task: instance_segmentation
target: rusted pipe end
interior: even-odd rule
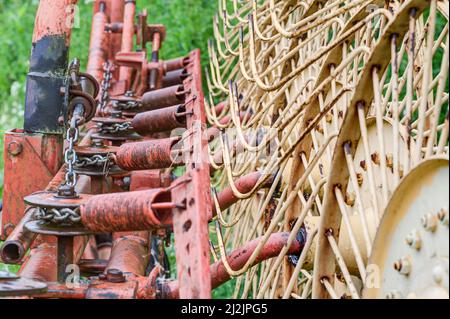
[[[17,264],[21,262],[25,254],[25,251],[23,246],[21,242],[16,240],[12,240],[14,241],[8,241],[3,244],[0,249],[0,253],[1,259],[4,263],[9,264]]]
[[[165,189],[152,189],[150,190],[93,196],[90,200],[81,207],[81,217],[83,225],[90,230],[101,233],[135,231],[144,231],[167,226],[171,224],[172,220],[172,210],[163,208],[153,209],[152,204],[160,202],[171,202],[170,192]]]

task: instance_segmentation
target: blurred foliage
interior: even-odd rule
[[[26,75],[28,71],[34,21],[38,0],[19,1],[15,0],[0,0],[0,7],[0,65],[0,181],[0,196],[2,191],[3,179],[3,135],[6,130],[22,127]],[[195,48],[201,48],[205,60],[207,48],[207,41],[212,35],[212,18],[217,8],[217,0],[137,0],[138,10],[148,9],[149,23],[161,23],[167,26],[167,37],[160,56],[164,59],[174,58],[185,55]],[[82,66],[86,66],[92,13],[92,6],[93,0],[79,0],[78,15],[72,37],[71,56],[80,58]]]

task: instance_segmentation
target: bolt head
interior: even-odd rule
[[[411,260],[409,256],[405,256],[398,260],[394,263],[394,269],[401,274],[407,276],[411,273],[412,269],[412,264]]]
[[[449,215],[447,207],[443,208],[438,212],[438,218],[444,225],[449,226]]]
[[[431,232],[435,232],[437,228],[438,224],[438,219],[436,215],[429,213],[422,217],[421,222],[423,226],[427,231]]]
[[[23,150],[23,146],[20,142],[14,141],[13,141],[9,143],[7,149],[8,153],[13,156],[17,156],[21,154]]]
[[[91,144],[92,147],[103,147],[104,145],[104,144],[103,140],[99,139],[92,139]]]
[[[396,290],[395,290],[391,292],[390,292],[386,295],[386,299],[401,299],[403,298],[401,292],[400,292]]]
[[[412,232],[408,234],[405,240],[408,245],[417,250],[420,250],[422,246],[422,240],[419,231],[415,230],[412,231]]]

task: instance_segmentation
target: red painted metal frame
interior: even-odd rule
[[[172,191],[172,201],[176,203],[186,203],[186,209],[174,209],[173,216],[173,227],[175,238],[175,246],[180,294],[180,298],[187,299],[211,299],[210,254],[208,222],[212,213],[210,186],[210,172],[208,160],[208,143],[205,132],[206,128],[206,119],[204,105],[204,96],[202,90],[200,56],[200,51],[196,50],[190,54],[190,64],[186,67],[188,72],[192,77],[184,81],[185,90],[191,90],[185,101],[193,101],[186,104],[186,111],[192,115],[187,116],[187,131],[184,137],[186,172],[184,178],[190,182],[181,184]]]
[[[45,135],[41,134],[29,135],[20,130],[13,130],[6,133],[4,139],[4,184],[3,205],[1,234],[0,239],[5,240],[19,223],[24,214],[25,208],[23,197],[40,190],[44,189],[57,172],[62,163],[62,137],[58,135]]]

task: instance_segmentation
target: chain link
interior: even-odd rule
[[[93,155],[95,156],[89,157],[78,158],[76,163],[75,164],[75,168],[80,168],[96,166],[102,166],[106,164],[106,163],[110,161],[110,155],[105,156],[99,155]]]
[[[128,110],[135,109],[141,107],[142,103],[143,102],[138,101],[134,101],[120,102],[117,101],[115,105],[116,105],[116,107],[122,110]]]
[[[132,129],[131,123],[130,122],[127,122],[123,123],[118,123],[110,125],[102,124],[99,125],[99,127],[101,131],[101,133],[115,133],[124,132],[129,130]]]
[[[100,98],[98,104],[99,109],[101,110],[105,109],[109,101],[109,90],[111,87],[111,81],[113,77],[113,73],[114,67],[113,63],[109,62],[104,63],[103,68],[104,69],[103,78],[101,86],[102,93]]]
[[[77,162],[77,157],[76,153],[74,149],[75,144],[78,140],[79,135],[78,124],[78,118],[74,116],[71,120],[70,126],[67,132],[66,140],[68,141],[68,147],[65,152],[64,158],[67,168],[67,172],[65,177],[66,181],[65,180],[66,185],[71,187],[75,187],[77,180],[77,176],[74,170],[75,163]]]

